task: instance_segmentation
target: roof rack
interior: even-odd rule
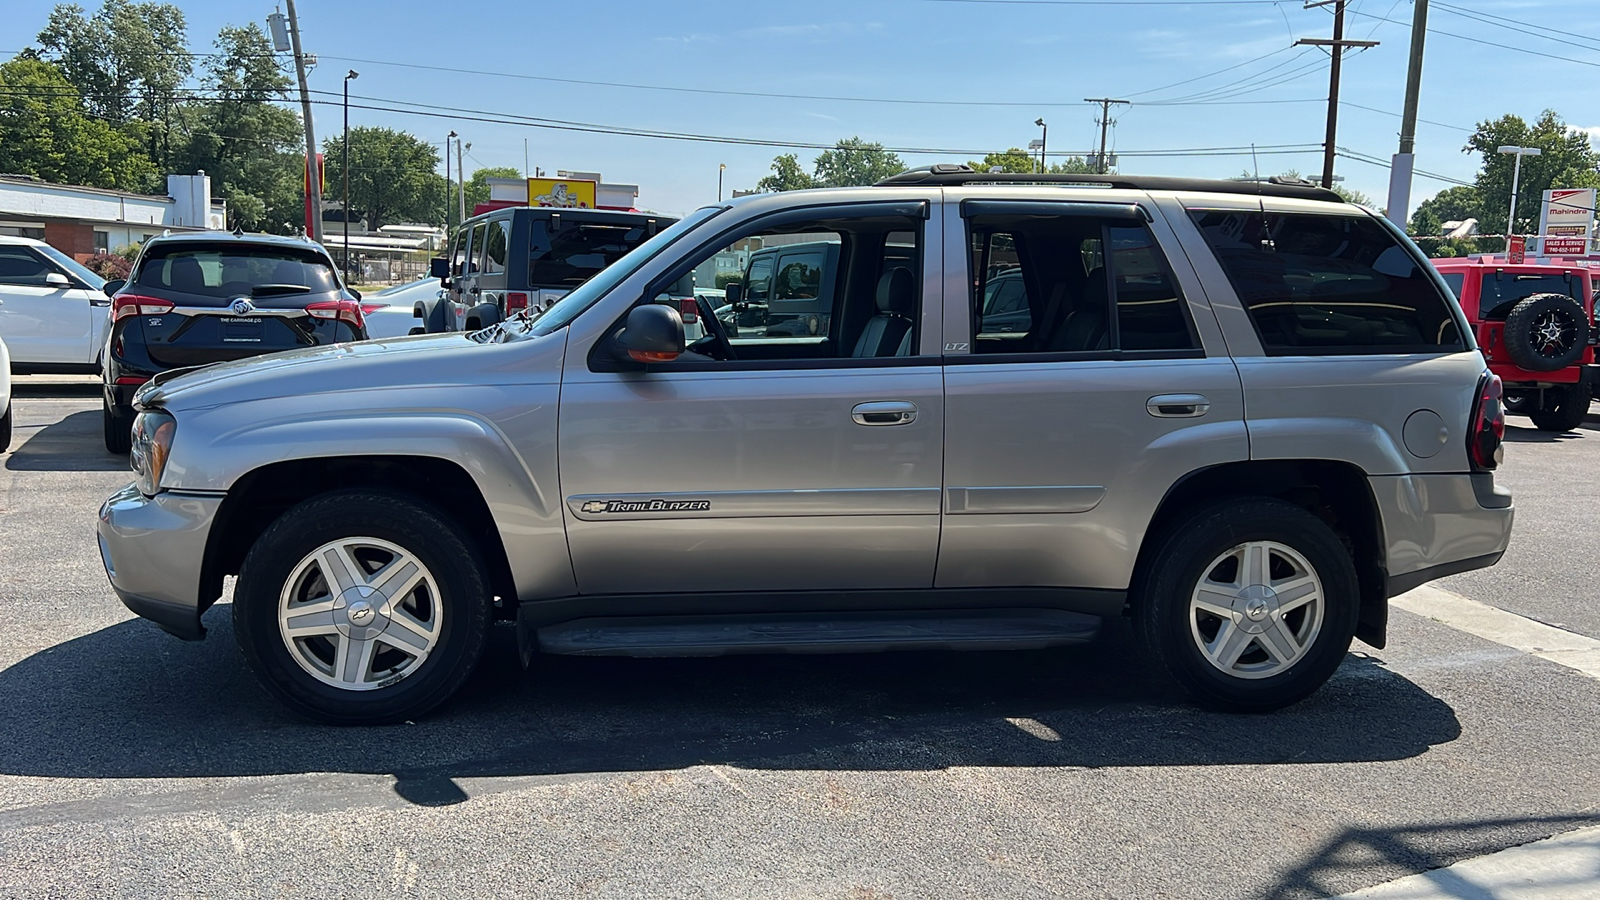
[[[882,180],[878,185],[908,185],[955,186],[972,184],[1085,185],[1152,191],[1180,191],[1237,194],[1342,203],[1344,199],[1334,192],[1307,181],[1277,177],[1261,181],[1243,181],[1136,175],[980,173],[966,165],[945,163],[911,169]]]

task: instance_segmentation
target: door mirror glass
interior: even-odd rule
[[[450,275],[449,266],[449,259],[446,257],[435,257],[430,259],[430,277],[439,279],[442,284],[448,281]]]
[[[106,282],[102,289],[106,296],[112,296],[122,289],[126,285],[126,280],[122,279],[114,279]]]
[[[740,303],[743,298],[743,287],[742,283],[730,281],[725,284],[725,299],[728,305],[732,305]]]
[[[674,309],[658,304],[641,304],[629,313],[623,329],[615,338],[615,355],[620,359],[637,363],[670,362],[686,350],[683,320]]]
[[[46,286],[57,288],[67,288],[71,286],[71,281],[64,274],[57,272],[50,272],[45,275],[44,282]]]

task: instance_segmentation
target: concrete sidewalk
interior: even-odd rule
[[[1357,898],[1361,900],[1575,900],[1579,898],[1600,898],[1600,826],[1582,829],[1473,859],[1340,896],[1334,900]]]

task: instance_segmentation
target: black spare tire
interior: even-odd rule
[[[1588,340],[1590,327],[1581,305],[1569,296],[1552,293],[1533,294],[1518,302],[1507,316],[1504,331],[1504,339],[1507,353],[1518,366],[1531,371],[1554,371],[1575,364],[1582,355]]]

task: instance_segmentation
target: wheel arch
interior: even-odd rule
[[[1344,542],[1355,565],[1360,593],[1360,609],[1356,637],[1379,650],[1385,645],[1388,606],[1385,540],[1380,512],[1365,471],[1350,462],[1318,459],[1256,460],[1222,464],[1191,472],[1172,486],[1158,506],[1141,546],[1135,567],[1135,581],[1139,580],[1152,564],[1161,533],[1193,509],[1230,498],[1271,497],[1302,507],[1327,523]]]
[[[489,569],[487,576],[492,592],[501,599],[496,611],[510,618],[516,609],[517,589],[500,530],[478,485],[464,468],[454,461],[430,456],[378,455],[364,456],[307,457],[270,463],[245,473],[234,482],[220,506],[208,536],[201,572],[201,600],[207,607],[220,596],[224,576],[237,574],[247,553],[267,527],[289,509],[303,501],[332,491],[364,488],[402,494],[424,502],[455,520],[477,544]]]

